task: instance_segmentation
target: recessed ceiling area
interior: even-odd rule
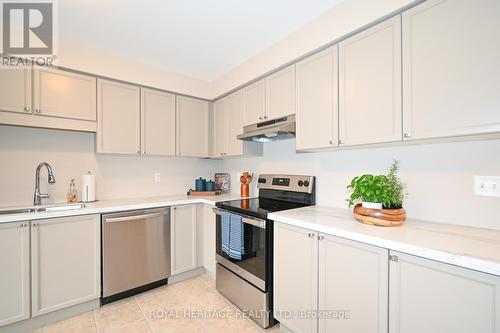
[[[207,1],[197,0],[178,1],[174,0],[67,0],[58,2],[60,41],[76,44],[102,52],[126,58],[201,80],[212,81],[275,43],[343,0],[256,0],[250,1],[216,0]]]

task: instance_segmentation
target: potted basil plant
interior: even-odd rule
[[[403,201],[406,195],[404,191],[405,187],[398,176],[399,167],[400,165],[399,161],[394,161],[386,175],[376,175],[366,174],[359,176],[353,178],[347,188],[351,193],[348,199],[349,207],[355,206],[354,211],[355,216],[358,220],[363,216],[369,216],[384,220],[385,217],[393,221],[397,220],[401,222],[406,219],[406,213],[403,208]],[[379,221],[368,218],[364,222],[368,221],[372,224],[383,225]]]

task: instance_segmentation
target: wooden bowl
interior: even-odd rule
[[[364,208],[361,204],[357,204],[354,208],[354,217],[360,222],[365,224],[390,227],[402,225],[406,220],[406,212],[404,208],[396,209],[376,209]]]

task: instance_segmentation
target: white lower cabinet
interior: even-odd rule
[[[325,312],[325,319],[319,319],[319,332],[324,333],[334,332],[351,333],[386,333],[388,328],[388,283],[389,279],[388,264],[388,250],[382,248],[340,238],[319,234],[319,241],[319,311],[338,311],[338,314]]]
[[[0,265],[1,269],[0,280],[0,293],[1,297],[0,306],[0,326],[2,326],[28,318],[30,314],[30,288],[29,284],[30,278],[30,256],[29,251],[30,247],[29,240],[29,222],[24,221],[18,222],[0,224]]]
[[[202,250],[203,265],[207,271],[210,275],[215,276],[216,262],[215,251],[216,253],[216,215],[213,211],[214,206],[203,205],[203,252]]]
[[[446,332],[461,333],[481,332],[500,333],[500,277],[478,272],[471,270],[418,257],[391,251],[390,272],[390,309],[389,314],[390,326],[389,333],[442,333]]]
[[[89,215],[76,217],[56,218],[31,222],[31,268],[32,316],[37,316],[74,305],[99,298],[100,294],[100,215]]]
[[[197,231],[197,212],[196,205],[184,205],[180,206],[171,207],[171,274],[173,275],[197,268],[197,239],[196,235]]]
[[[500,333],[500,277],[393,251],[378,247],[275,222],[274,237],[274,304],[275,316],[285,328],[295,333],[337,332],[350,333],[382,332],[397,333],[466,333],[477,332]],[[317,317],[307,317],[311,311],[317,311]]]
[[[388,290],[388,250],[381,248],[318,233],[313,231],[275,222],[274,237],[274,301],[275,317],[288,329],[295,333],[336,332],[348,333],[387,332]]]
[[[290,330],[296,333],[308,333],[317,332],[318,322],[313,318],[300,318],[300,311],[313,311],[317,309],[318,287],[318,266],[318,247],[317,234],[308,230],[275,222],[274,227],[274,293],[274,317]]]

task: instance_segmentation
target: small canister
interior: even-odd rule
[[[206,186],[206,190],[209,191],[215,191],[216,189],[215,182],[213,180],[209,180],[208,182],[207,180]]]
[[[195,180],[195,190],[198,191],[206,191],[206,180],[201,177]]]

